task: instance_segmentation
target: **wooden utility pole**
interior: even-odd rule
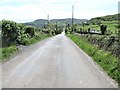
[[[49,14],[47,15],[48,23],[48,31],[49,29]]]
[[[58,27],[57,22],[56,21],[56,31]]]
[[[72,30],[73,32],[73,28],[74,20],[74,4],[72,7]]]

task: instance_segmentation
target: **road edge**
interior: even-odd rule
[[[102,68],[102,66],[101,68],[99,64],[96,63],[98,62],[95,62],[91,56],[90,56],[85,52],[78,46],[68,37],[66,36],[74,45],[77,49],[78,47],[78,51],[79,50],[82,52],[84,52],[82,53],[90,58],[90,62],[92,62],[100,71],[100,72],[106,76],[106,78],[110,83],[111,84],[116,88],[116,87],[119,88],[118,83],[107,74]]]

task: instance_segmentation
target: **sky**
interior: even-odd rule
[[[74,4],[74,18],[81,19],[91,19],[91,18],[100,16],[116,14],[118,13],[118,4],[119,0],[0,0],[0,20],[1,20],[5,19],[14,21],[19,22],[28,22],[33,21],[37,19],[47,19],[47,15],[49,14],[49,18],[52,19],[58,19],[71,18],[72,16],[72,7]]]

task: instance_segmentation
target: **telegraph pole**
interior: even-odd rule
[[[48,26],[48,31],[49,29],[49,13],[47,16],[48,24],[47,22]]]
[[[72,7],[72,30],[73,32],[73,28],[74,20],[74,4]]]
[[[56,31],[58,27],[57,22],[56,21]]]

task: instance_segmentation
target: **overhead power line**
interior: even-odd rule
[[[49,14],[47,15],[48,23],[48,31],[49,29]]]

